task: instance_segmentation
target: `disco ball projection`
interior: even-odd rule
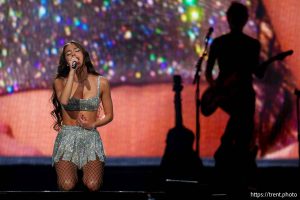
[[[178,0],[108,0],[98,1],[88,0],[78,1],[54,0],[26,1],[16,0],[12,1],[0,0],[0,104],[0,156],[13,157],[51,156],[54,139],[57,133],[52,128],[53,122],[50,113],[53,108],[50,99],[52,92],[52,83],[57,69],[59,58],[63,45],[72,39],[80,42],[89,52],[96,71],[107,78],[111,85],[115,116],[114,121],[108,125],[99,129],[108,157],[135,158],[160,158],[164,151],[167,132],[175,125],[174,96],[172,89],[174,75],[180,75],[183,81],[182,100],[182,116],[184,125],[195,133],[194,85],[192,84],[195,72],[195,64],[204,51],[204,39],[211,26],[214,30],[208,44],[210,45],[214,38],[227,32],[226,11],[232,1]],[[273,63],[267,71],[266,78],[254,81],[257,94],[256,134],[260,158],[296,158],[296,150],[289,151],[285,149],[294,149],[297,141],[296,134],[294,99],[291,89],[295,85],[287,64],[283,61]],[[262,2],[241,0],[249,9],[250,18],[244,30],[249,35],[259,39],[262,44],[261,57],[262,61],[282,51]],[[226,114],[219,110],[211,117],[201,117],[200,157],[212,157],[217,148],[228,118]],[[201,94],[207,86],[205,77],[201,74]],[[215,65],[214,74],[218,75],[218,67]],[[202,72],[207,64],[205,59],[202,66]]]

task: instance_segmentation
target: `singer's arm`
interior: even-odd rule
[[[66,84],[64,86],[63,79],[59,78],[55,79],[54,83],[54,87],[56,92],[57,97],[60,103],[64,105],[67,105],[70,97],[72,88],[75,71],[74,69],[70,69],[70,72],[69,72]]]
[[[214,43],[212,43],[209,51],[207,64],[205,72],[205,76],[207,81],[210,85],[213,85],[214,84],[214,80],[212,76],[212,72],[216,59],[216,52],[215,41],[212,42]]]
[[[101,97],[104,113],[104,117],[100,118],[97,119],[94,124],[93,127],[99,127],[107,124],[113,120],[113,105],[111,96],[111,92],[108,80],[104,78],[103,77],[100,84],[103,89],[103,93],[102,91]]]

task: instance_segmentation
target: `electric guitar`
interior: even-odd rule
[[[235,96],[239,89],[240,88],[236,87],[236,83],[241,79],[240,75],[238,75],[234,73],[225,80],[221,82],[216,82],[216,84],[212,86],[209,86],[204,92],[201,98],[201,113],[205,116],[209,116],[214,113],[221,103]],[[282,60],[286,57],[293,54],[293,50],[291,50],[280,53],[264,62],[257,67],[257,73],[256,73],[259,78],[262,78],[267,67],[268,66],[272,63],[277,60]]]

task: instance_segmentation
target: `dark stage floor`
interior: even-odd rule
[[[156,200],[163,199],[169,199],[175,197],[175,199],[192,199],[191,194],[197,195],[197,199],[232,199],[233,194],[241,192],[239,185],[232,187],[231,180],[219,180],[215,178],[215,169],[212,167],[203,167],[201,174],[201,178],[198,182],[183,180],[176,180],[162,181],[158,174],[159,166],[106,166],[105,170],[104,183],[102,191],[93,194],[99,196],[99,199],[138,199]],[[53,197],[53,199],[66,199],[74,197],[83,197],[91,194],[87,194],[83,186],[79,184],[75,191],[71,192],[59,192],[56,186],[56,177],[54,169],[49,165],[4,165],[0,167],[0,199],[10,199],[18,197],[21,199],[44,199],[47,197]],[[247,188],[245,195],[252,199],[256,195],[270,193],[287,193],[284,195],[296,195],[299,197],[293,199],[300,199],[299,167],[258,167],[258,174],[255,188]]]

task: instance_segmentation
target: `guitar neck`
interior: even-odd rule
[[[181,100],[181,96],[179,92],[176,92],[175,95],[175,102],[174,100],[175,106],[175,122],[176,126],[181,126],[183,122],[182,117],[182,111]]]
[[[267,67],[275,61],[278,60],[283,60],[284,58],[293,54],[293,50],[289,50],[278,54],[277,55],[270,58],[266,61],[259,65],[258,69],[255,71],[257,71],[256,73],[259,78],[262,78],[264,75]]]

